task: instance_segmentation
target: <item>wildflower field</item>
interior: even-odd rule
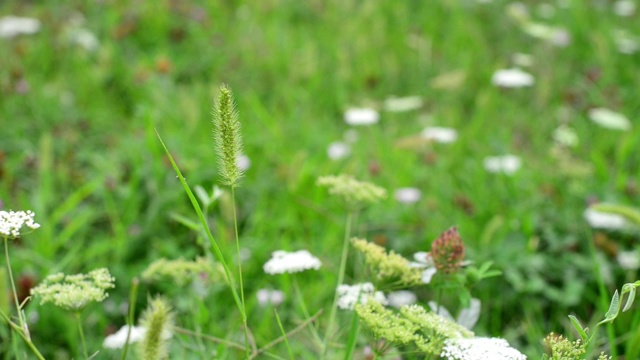
[[[640,266],[640,9],[637,0],[564,0],[296,1],[274,0],[246,1],[39,1],[5,0],[0,1],[0,232],[4,253],[0,268],[0,358],[19,359],[640,359],[640,312],[634,298]]]

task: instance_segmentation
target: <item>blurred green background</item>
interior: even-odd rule
[[[347,173],[382,186],[391,193],[386,202],[368,208],[360,217],[355,233],[411,258],[413,251],[428,251],[431,241],[451,225],[457,225],[467,247],[468,257],[478,263],[492,261],[505,275],[485,281],[472,293],[484,303],[476,334],[504,337],[534,359],[544,353],[543,337],[551,331],[571,334],[566,314],[574,314],[586,322],[601,317],[615,288],[636,279],[636,270],[624,270],[616,260],[617,252],[637,249],[638,231],[592,231],[582,215],[590,202],[603,201],[637,206],[639,166],[638,91],[640,80],[638,52],[621,53],[620,38],[636,42],[640,29],[637,13],[619,16],[614,1],[387,1],[106,1],[1,1],[0,14],[37,18],[41,25],[38,33],[0,39],[0,199],[4,210],[34,210],[42,228],[10,247],[14,270],[23,290],[55,271],[71,273],[107,266],[118,281],[107,303],[95,306],[86,319],[90,349],[99,349],[104,335],[123,324],[121,307],[126,305],[130,282],[155,259],[202,256],[206,251],[201,239],[178,219],[194,217],[189,202],[164,154],[154,129],[162,136],[192,187],[198,185],[210,192],[217,179],[210,110],[219,85],[226,82],[235,92],[246,153],[251,162],[237,194],[240,222],[240,240],[248,255],[243,268],[256,340],[264,344],[279,332],[271,311],[256,304],[255,292],[262,288],[282,288],[289,296],[278,312],[290,328],[300,319],[287,278],[264,275],[261,268],[273,250],[307,249],[324,261],[322,271],[299,275],[310,310],[329,307],[333,294],[343,230],[342,206],[314,184],[319,175]],[[194,304],[170,286],[142,286],[139,308],[146,304],[146,294],[167,293],[175,300],[181,325],[225,338],[240,323],[227,289],[220,283],[209,290],[206,314],[188,315]],[[53,307],[30,304],[26,313],[39,313],[31,328],[35,342],[52,358],[66,358],[79,351],[72,319]],[[228,193],[208,210],[209,221],[226,257],[235,258]],[[620,353],[638,357],[638,317],[631,312],[620,317],[612,330]],[[519,66],[536,78],[534,86],[516,89],[495,87],[490,80],[497,70]],[[608,108],[627,116],[633,126],[624,132],[600,127],[588,118],[590,108]],[[483,166],[484,157],[515,153],[523,165],[514,175],[488,173]],[[352,128],[344,120],[345,111],[356,106],[380,110],[379,124]],[[460,136],[452,145],[424,141],[419,134],[428,125],[455,128]],[[400,112],[385,110],[384,101],[392,97],[418,96],[423,102],[418,109]],[[333,161],[327,154],[329,144],[354,135],[349,157]],[[395,188],[418,187],[423,197],[413,205],[394,200]],[[580,141],[574,146],[560,145],[552,136],[559,126],[570,127]],[[190,343],[182,338],[175,353],[183,356]],[[528,54],[529,66],[513,58],[516,53]],[[427,290],[418,293],[421,301],[434,299]]]

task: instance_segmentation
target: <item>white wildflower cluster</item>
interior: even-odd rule
[[[24,227],[35,230],[41,226],[39,224],[34,222],[34,218],[35,214],[30,210],[28,211],[0,211],[0,236],[8,238],[16,238],[20,236],[21,229]]]
[[[275,306],[279,305],[283,302],[285,298],[285,293],[279,290],[260,289],[256,294],[258,301],[259,306],[266,306],[270,304]]]
[[[408,290],[398,290],[400,291],[395,291],[388,294],[387,297],[389,305],[396,308],[400,308],[404,306],[415,304],[417,302],[417,298],[416,294]]]
[[[127,335],[129,332],[129,328],[132,328],[129,337],[129,344],[141,341],[144,337],[146,333],[146,328],[139,326],[133,326],[125,325],[119,329],[116,333],[107,336],[103,342],[103,347],[110,349],[118,349],[123,348],[127,341]]]
[[[344,115],[344,119],[347,124],[352,126],[371,125],[377,123],[379,120],[379,114],[376,110],[368,108],[351,108],[346,111]]]
[[[493,75],[491,81],[493,85],[504,88],[516,88],[532,86],[536,82],[532,75],[517,68],[513,68],[511,69],[504,69],[496,71]]]
[[[583,214],[583,217],[592,228],[600,229],[619,230],[625,228],[627,225],[625,218],[621,215],[608,213],[600,211],[590,207],[585,210]]]
[[[0,38],[11,38],[15,37],[19,35],[25,35],[34,34],[38,32],[40,28],[40,21],[37,19],[24,17],[10,16],[7,16],[0,18]]]
[[[376,291],[372,283],[367,282],[353,285],[347,285],[343,284],[337,287],[338,300],[337,304],[338,308],[345,310],[353,310],[356,304],[365,304],[370,300],[372,300],[383,305],[387,305],[388,303],[387,299],[381,291]]]
[[[625,131],[631,129],[631,123],[627,117],[622,114],[606,108],[594,108],[589,111],[588,115],[592,122],[604,128],[615,130]]]
[[[294,252],[288,252],[279,250],[272,253],[272,258],[264,264],[263,269],[266,273],[271,275],[287,273],[293,273],[300,272],[311,269],[318,270],[321,266],[321,261],[306,250],[302,250]]]
[[[115,280],[106,268],[102,268],[91,271],[87,274],[65,275],[61,273],[50,275],[38,286],[31,289],[31,295],[40,298],[40,304],[51,302],[57,306],[70,311],[77,312],[81,310],[91,301],[101,302],[108,297],[106,290],[114,287]]]
[[[394,198],[399,202],[405,204],[410,204],[415,203],[420,200],[421,196],[421,191],[416,188],[409,187],[407,188],[399,188],[394,191]]]
[[[421,133],[422,138],[431,141],[439,143],[452,143],[456,141],[458,137],[458,133],[455,129],[443,127],[426,127]]]
[[[484,159],[483,163],[485,170],[491,173],[501,173],[507,175],[511,175],[517,171],[521,166],[521,162],[520,158],[514,155],[505,155],[501,156],[488,157]]]
[[[443,358],[449,360],[483,360],[487,359],[498,360],[526,360],[526,356],[510,346],[506,340],[498,338],[486,338],[478,337],[476,338],[468,338],[448,339],[440,355]]]

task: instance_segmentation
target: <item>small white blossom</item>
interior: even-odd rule
[[[243,172],[249,169],[251,165],[251,161],[249,157],[243,154],[240,154],[236,159],[236,164],[239,169]]]
[[[623,17],[628,17],[633,16],[636,10],[636,5],[635,1],[631,0],[617,0],[613,5],[613,10],[616,15]]]
[[[532,75],[517,68],[513,68],[511,69],[507,69],[499,70],[494,73],[492,77],[492,81],[493,85],[506,88],[515,88],[532,86],[536,82]]]
[[[552,136],[555,142],[561,145],[568,147],[574,147],[578,145],[579,139],[575,131],[570,127],[566,125],[562,125],[557,128],[553,132]]]
[[[458,134],[456,130],[451,128],[439,127],[426,127],[421,133],[421,135],[424,139],[440,143],[451,143],[457,141]]]
[[[0,38],[12,38],[19,35],[24,34],[33,34],[39,31],[40,27],[40,22],[36,19],[23,17],[9,16],[4,17],[0,18]]]
[[[495,360],[526,360],[526,356],[510,346],[506,340],[498,338],[486,338],[479,337],[475,338],[466,338],[450,339],[446,340],[440,356],[445,359],[450,360],[484,360],[488,359]]]
[[[321,261],[306,250],[302,250],[290,253],[288,252],[279,250],[272,253],[272,258],[264,264],[263,269],[266,273],[272,275],[286,273],[295,273],[311,269],[318,270],[321,266]]]
[[[377,123],[379,120],[379,115],[377,111],[373,109],[367,108],[352,108],[345,111],[344,119],[347,124],[356,126],[361,125],[371,125]]]
[[[417,300],[417,296],[413,292],[406,290],[401,290],[399,291],[395,291],[388,294],[387,297],[389,306],[397,308],[401,308],[403,306],[415,304]]]
[[[103,347],[111,349],[118,349],[123,348],[126,342],[127,334],[129,330],[129,325],[125,325],[119,329],[116,333],[107,336],[103,342]],[[146,333],[146,328],[139,326],[132,326],[129,338],[129,343],[133,343],[141,341],[144,337]]]
[[[84,28],[77,27],[69,30],[68,37],[69,41],[74,44],[79,46],[88,51],[93,51],[97,50],[99,46],[99,42],[96,36],[90,31]]]
[[[335,160],[339,160],[348,157],[351,153],[350,147],[347,143],[341,142],[334,142],[328,145],[327,154],[330,159]]]
[[[592,208],[587,208],[583,215],[588,224],[593,228],[606,229],[616,230],[621,229],[626,227],[626,222],[625,218],[620,215],[607,213],[598,211]]]
[[[393,112],[404,112],[419,109],[423,104],[421,97],[417,96],[411,96],[409,97],[392,97],[385,100],[383,106],[386,111]]]
[[[628,55],[634,54],[640,50],[640,38],[625,30],[615,30],[613,33],[613,39],[617,49],[620,53]]]
[[[619,130],[623,131],[631,129],[631,124],[629,120],[623,115],[606,108],[592,108],[588,113],[590,120],[602,127],[614,130]]]
[[[20,236],[21,230],[25,227],[33,230],[37,229],[41,226],[33,221],[35,214],[29,210],[27,211],[0,211],[0,236],[8,238],[16,238]]]
[[[521,162],[520,158],[514,155],[502,155],[504,156],[486,157],[483,162],[485,170],[492,173],[502,173],[506,175],[511,175],[517,171],[521,166]]]
[[[281,304],[285,300],[285,295],[282,291],[278,290],[260,289],[256,295],[260,306],[266,306],[269,304],[276,306]]]
[[[449,320],[454,321],[461,325],[470,330],[474,327],[478,320],[480,315],[481,305],[481,301],[476,298],[472,298],[469,307],[462,309],[458,315],[457,319],[454,319],[450,313],[444,306],[440,305],[434,301],[429,301],[428,304],[432,311],[445,318]]]
[[[357,303],[364,304],[371,300],[375,301],[383,305],[387,305],[388,303],[387,299],[381,291],[375,291],[374,287],[370,282],[352,285],[341,284],[336,290],[338,295],[337,307],[344,310],[352,310]]]
[[[434,263],[430,253],[426,252],[418,252],[414,254],[414,258],[415,262],[410,262],[409,266],[413,268],[420,268],[424,269],[422,275],[422,282],[425,284],[430,284],[432,277],[436,274],[437,270]]]
[[[400,188],[394,191],[394,198],[399,202],[405,204],[411,204],[416,202],[420,200],[421,196],[421,191],[416,188],[407,188]]]
[[[621,268],[628,270],[636,270],[640,269],[640,259],[639,255],[637,251],[619,251],[616,256],[616,260],[617,260]]]

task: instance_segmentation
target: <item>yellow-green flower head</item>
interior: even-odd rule
[[[355,248],[364,254],[366,264],[370,266],[374,271],[376,279],[381,280],[393,280],[400,279],[401,283],[408,286],[421,284],[421,278],[422,270],[411,266],[409,261],[392,250],[388,254],[384,248],[376,244],[368,242],[364,239],[352,238],[351,243]]]
[[[41,226],[33,220],[35,215],[32,211],[28,210],[29,211],[0,211],[0,236],[10,239],[14,239],[20,236],[24,228],[35,230]]]
[[[240,132],[240,123],[238,120],[238,114],[236,110],[232,92],[228,86],[223,84],[220,88],[219,95],[215,102],[213,110],[214,134],[215,148],[218,159],[219,169],[222,179],[222,184],[227,186],[236,187],[240,178],[242,177],[243,172],[238,165],[238,160],[242,155],[242,138]]]
[[[220,275],[220,271],[214,268],[211,262],[204,258],[198,258],[194,261],[181,259],[171,260],[162,258],[149,265],[142,275],[142,278],[146,281],[156,281],[167,278],[173,281],[179,286],[187,285],[200,276],[209,280]]]
[[[40,303],[43,304],[50,302],[57,306],[70,311],[77,312],[81,311],[90,301],[101,302],[108,297],[106,290],[114,287],[115,280],[106,268],[102,268],[91,271],[87,274],[65,275],[61,273],[50,275],[39,285],[31,290],[31,294],[35,297],[40,298]]]
[[[330,194],[340,197],[349,205],[359,205],[367,203],[374,203],[386,198],[386,190],[373,184],[356,180],[351,176],[342,174],[337,176],[324,176],[319,178],[316,185],[327,187]]]

